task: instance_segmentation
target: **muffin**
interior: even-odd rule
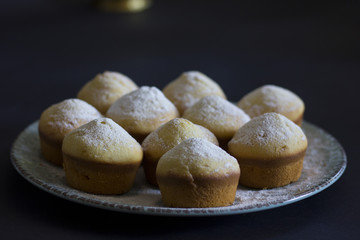
[[[178,110],[176,108],[163,94],[158,88],[154,87],[144,86],[119,98],[107,111],[106,116],[113,120],[121,126],[136,139],[140,142],[151,132],[153,131],[161,125],[179,116]]]
[[[202,138],[207,140],[217,145],[219,144],[215,136],[208,130],[198,125],[194,124],[188,120],[181,118],[176,118],[171,120],[158,128],[147,136],[144,140],[142,144],[144,155],[143,166],[146,178],[150,184],[157,186],[156,175],[156,167],[158,162],[162,155],[183,141],[190,138]]]
[[[240,168],[236,159],[231,156],[222,149],[206,140],[198,138],[191,138],[184,141],[167,152],[161,157],[158,163],[156,171],[156,175],[160,191],[164,205],[171,207],[190,208],[200,208],[226,206],[230,205],[234,202],[240,174]]]
[[[65,135],[74,129],[94,119],[102,117],[101,113],[89,104],[79,99],[68,99],[48,107],[41,115],[38,129],[42,154],[46,160],[58,165],[62,165],[63,162],[61,148],[63,139]]]
[[[202,73],[197,71],[189,71],[183,73],[176,79],[168,84],[163,90],[163,92],[168,99],[173,102],[179,111],[181,116],[185,110],[191,106],[196,102],[202,98],[206,96],[215,95],[219,96],[225,99],[226,97],[223,91],[219,85],[214,81]]]
[[[125,94],[137,89],[138,87],[131,79],[126,76],[122,74],[117,72],[105,71],[104,73],[98,74],[90,81],[85,84],[80,90],[77,95],[78,98],[83,100],[94,106],[96,108],[103,114],[105,114],[109,107],[119,98]]]
[[[244,96],[238,103],[238,106],[246,112],[251,118],[270,112],[274,112],[279,113],[285,116],[294,122],[301,127],[304,112],[305,108],[303,101],[294,93],[284,88],[273,85],[265,85],[259,88],[258,88]]]
[[[120,126],[110,119],[106,118],[101,118],[92,121],[72,131],[64,138],[62,148],[66,179],[70,187],[90,193],[99,194],[121,194],[130,190],[133,184],[139,166],[142,160],[143,154],[140,144],[133,138]]]
[[[197,126],[201,131],[202,129],[203,134],[205,134],[204,140],[205,139],[206,139],[216,145],[219,146],[219,144],[218,140],[214,134],[208,129],[200,125],[196,124],[193,125]]]
[[[219,141],[221,147],[225,149],[229,140],[233,137],[236,131],[243,125],[250,120],[250,117],[243,111],[235,105],[224,99],[218,96],[207,96],[198,101],[184,112],[183,117],[195,123],[203,126],[210,130],[216,136]]]
[[[237,159],[241,167],[242,173],[240,180],[240,184],[249,187],[264,189],[284,186],[296,181],[300,178],[305,154],[307,147],[307,139],[300,127],[287,118],[280,114],[276,113],[267,113],[252,119],[238,130],[228,145],[228,152]]]

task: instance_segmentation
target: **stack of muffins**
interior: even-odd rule
[[[162,91],[155,87],[144,86],[139,87],[128,77],[120,73],[106,71],[85,84],[74,99],[68,99],[49,107],[42,113],[39,123],[39,133],[42,153],[45,159],[64,168],[67,181],[70,186],[76,189],[95,194],[123,194],[131,189],[140,166],[142,165],[148,183],[159,188],[164,205],[171,207],[213,207],[233,205],[238,185],[259,189],[273,188],[287,185],[299,179],[307,146],[307,139],[300,127],[302,122],[304,111],[304,103],[297,95],[286,89],[272,85],[265,85],[247,94],[236,104],[229,102],[220,86],[214,81],[202,73],[195,71],[185,72],[165,87]]]

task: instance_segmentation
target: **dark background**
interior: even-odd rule
[[[360,78],[360,1],[354,1],[213,1],[186,1],[154,0],[154,4],[149,10],[135,14],[116,14],[100,12],[88,1],[2,0],[0,4],[0,20],[1,32],[0,41],[1,117],[0,206],[0,239],[119,239],[142,238],[167,239],[356,239],[360,236],[359,177],[359,119],[358,82]],[[304,100],[306,107],[305,119],[321,127],[338,139],[345,149],[348,157],[348,166],[343,176],[329,188],[312,197],[290,205],[261,212],[230,216],[191,218],[159,217],[125,214],[87,207],[58,198],[40,190],[23,179],[12,167],[9,156],[12,142],[27,125],[38,119],[42,111],[50,105],[67,98],[74,97],[83,84],[103,70],[119,71],[129,76],[139,85],[154,85],[160,88],[186,70],[200,70],[219,83],[231,101],[237,101],[246,93],[266,83],[276,84],[292,90]]]

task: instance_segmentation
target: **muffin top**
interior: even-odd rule
[[[222,149],[206,140],[199,138],[191,138],[182,142],[164,154],[160,159],[157,166],[156,173],[157,175],[165,176],[170,175],[178,177],[183,177],[193,179],[193,177],[222,177],[240,173],[240,169],[237,160]]]
[[[196,124],[193,125],[197,126],[205,135],[204,139],[206,139],[210,142],[218,146],[219,146],[219,142],[215,135],[208,129],[200,125]]]
[[[128,163],[141,162],[143,154],[140,144],[124,130],[124,129],[109,118],[99,118],[88,123],[74,130],[65,136],[62,147],[63,153],[76,159],[94,162],[117,164],[122,163]]]
[[[296,122],[302,115],[304,111],[305,107],[303,101],[294,93],[284,88],[273,85],[265,85],[259,88],[258,88],[244,96],[238,103],[238,106],[242,109],[252,118],[268,112],[276,112],[281,114],[285,116],[291,120]]]
[[[39,131],[42,135],[51,140],[61,142],[66,134],[78,127],[94,119],[102,117],[101,113],[95,108],[86,102],[82,100],[78,99],[66,99],[66,100],[48,107],[41,115],[39,122]]]
[[[217,83],[202,73],[197,71],[189,71],[183,73],[176,79],[168,84],[163,90],[165,96],[171,100],[175,105],[178,109],[181,114],[188,108],[200,99],[206,96],[215,95],[225,98],[226,97],[223,91]]]
[[[87,102],[95,107],[103,114],[105,114],[108,108],[119,98],[123,95],[134,90],[138,88],[138,87],[131,79],[126,76],[122,74],[117,72],[105,71],[104,73],[98,74],[92,80],[88,82],[82,87],[78,93],[77,97]]]
[[[207,140],[217,145],[219,144],[215,136],[210,131],[205,128],[199,127],[199,125],[194,124],[188,120],[181,118],[176,118],[171,120],[158,128],[147,136],[143,142],[142,145],[144,152],[145,157],[149,160],[157,160],[165,153],[183,141],[190,138],[202,138]]]
[[[269,161],[276,158],[284,158],[293,156],[304,152],[307,147],[307,139],[301,128],[283,115],[276,113],[266,113],[252,119],[238,130],[234,136],[228,144],[229,153],[238,159],[261,159],[265,160],[269,159]]]
[[[207,96],[198,101],[184,112],[183,117],[197,124],[201,125],[205,127],[215,134],[216,137],[224,139],[227,138],[231,138],[240,127],[250,120],[250,117],[242,110],[235,105],[224,99],[218,96]]]
[[[130,133],[134,132],[139,133],[148,134],[164,123],[178,116],[178,111],[172,102],[170,102],[158,88],[154,87],[144,86],[119,98],[107,111],[106,116],[112,119],[127,130]]]

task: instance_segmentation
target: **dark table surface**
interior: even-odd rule
[[[8,1],[0,2],[1,36],[0,41],[1,105],[0,218],[0,239],[139,239],[144,238],[165,239],[358,239],[360,234],[359,159],[355,156],[359,149],[359,100],[357,83],[360,79],[360,14],[360,1],[319,2],[287,1],[175,1],[156,0],[149,10],[135,14],[115,14],[99,12],[87,1],[36,1]],[[128,75],[139,85],[154,85],[160,88],[186,70],[200,70],[219,83],[231,101],[238,101],[244,94],[257,87],[267,83],[279,85],[296,92],[306,103],[306,120],[319,126],[331,134],[343,145],[348,157],[348,166],[343,176],[329,188],[309,198],[296,203],[266,211],[239,215],[192,218],[142,216],[108,211],[85,206],[64,200],[47,193],[28,183],[12,167],[9,156],[12,143],[20,132],[29,124],[38,119],[42,111],[50,105],[67,98],[74,97],[81,86],[96,74],[105,70],[115,70]]]

